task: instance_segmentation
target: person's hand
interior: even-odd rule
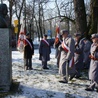
[[[93,56],[91,55],[89,55],[89,58],[93,59]]]
[[[62,46],[60,45],[58,48],[58,50],[63,50]]]
[[[93,57],[93,60],[98,60],[98,58]]]
[[[59,45],[58,50],[60,50],[61,45],[60,47]]]
[[[98,60],[98,59],[95,58],[94,56],[90,55],[89,56],[90,58],[94,60],[97,60]]]

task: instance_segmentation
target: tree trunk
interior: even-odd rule
[[[12,8],[13,4],[12,6],[12,0],[10,0],[9,4],[10,16],[10,22],[9,26],[11,29],[12,21]]]
[[[18,6],[17,2],[15,2],[15,10],[16,10],[16,16],[18,20],[18,35],[20,30],[20,19],[21,19],[22,10],[23,10],[23,4],[25,6],[25,31],[26,31],[26,3],[25,0],[22,0],[22,4],[19,7],[20,10],[17,9]],[[25,5],[24,4],[25,4]]]
[[[89,12],[91,12],[90,16],[91,14],[89,22],[90,23],[89,30],[89,35],[94,34],[92,33],[97,33],[97,29],[98,25],[97,27],[98,23],[98,0],[91,0],[90,7],[91,11]]]
[[[76,19],[76,28],[77,32],[82,34],[83,36],[85,31],[86,33],[87,28],[87,23],[86,16],[85,7],[84,0],[73,0],[74,2],[75,15]]]
[[[33,6],[32,11],[33,15],[32,13],[32,20],[31,18],[32,22],[31,24],[30,22],[32,30],[31,38],[35,39],[34,38],[34,22],[35,14],[34,16],[35,12],[35,0],[33,0]],[[31,33],[31,32],[30,31],[30,33]]]
[[[42,10],[41,6],[42,8],[40,1],[39,4],[39,29],[41,38],[43,38],[42,27]]]
[[[37,29],[38,40],[40,41],[40,39],[39,28],[38,23],[36,18],[35,16],[35,20]]]

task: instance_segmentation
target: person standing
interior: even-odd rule
[[[57,41],[56,39],[54,43],[54,47],[56,50],[55,56],[57,59],[57,67],[59,68],[60,55],[61,52],[60,51],[58,48],[61,44],[62,42],[62,35],[60,35],[60,37]]]
[[[24,65],[26,70],[32,70],[33,69],[32,66],[32,55],[34,55],[34,47],[31,37],[30,39],[30,34],[28,33],[27,32],[26,37],[24,41],[25,46],[24,47]]]
[[[43,61],[42,62],[42,68],[45,69],[49,69],[47,66],[47,61],[51,60],[50,59],[50,55],[51,51],[50,45],[47,40],[47,36],[46,33],[40,43],[39,50],[39,60]]]
[[[77,72],[75,77],[78,78],[81,76],[81,72],[83,68],[83,56],[84,58],[83,52],[84,46],[83,37],[81,40],[81,34],[80,33],[76,33],[75,36],[75,53],[74,53],[75,67]]]
[[[89,91],[94,91],[95,86],[97,89],[97,93],[98,91],[98,35],[94,34],[92,34],[91,38],[93,42],[91,46],[90,52],[90,56],[89,56],[91,60],[90,64],[89,75],[89,79],[91,80],[91,84],[88,86],[90,87],[88,87],[84,90]]]
[[[61,83],[68,83],[69,74],[71,76],[75,74],[75,69],[73,65],[74,63],[74,54],[75,44],[74,40],[70,34],[69,36],[69,32],[66,30],[62,30],[61,33],[62,33],[63,41],[61,45],[60,44],[59,49],[61,52],[60,58],[59,69],[59,73],[61,76],[62,80],[58,81]]]
[[[90,54],[91,42],[87,39],[85,37],[84,42],[84,51],[83,49],[84,57],[83,61],[84,65],[84,69],[89,69],[90,64],[90,60],[89,55]]]

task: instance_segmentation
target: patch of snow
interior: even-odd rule
[[[50,54],[51,59],[48,63],[49,70],[43,70],[41,65],[41,61],[39,59],[38,49],[37,48],[34,52],[34,55],[32,59],[32,68],[33,66],[34,70],[24,70],[23,55],[24,54],[17,51],[12,51],[12,66],[13,64],[12,71],[13,78],[16,82],[20,82],[19,89],[21,92],[13,95],[9,95],[4,98],[98,98],[98,93],[96,91],[90,92],[85,91],[86,86],[89,85],[89,81],[87,80],[82,80],[74,79],[67,84],[62,84],[58,82],[60,78],[59,74],[58,73],[58,69],[56,65],[55,50],[56,49],[52,49],[52,51],[51,56]]]

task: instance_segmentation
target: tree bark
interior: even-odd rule
[[[94,34],[92,33],[97,33],[97,28],[98,30],[97,26],[98,28],[98,0],[91,0],[90,5],[90,11],[91,9],[90,13],[91,11],[90,15],[89,24],[90,22],[89,31],[89,35]]]
[[[16,16],[18,20],[18,35],[20,31],[20,21],[23,8],[23,6],[25,2],[25,0],[22,0],[21,4],[16,4],[18,3],[16,1],[15,4]],[[20,10],[18,10],[18,7],[19,7]],[[21,5],[19,6],[17,5]],[[19,11],[19,12],[18,13],[18,11]],[[26,13],[25,12],[25,14],[26,14]],[[25,28],[26,28],[26,27],[25,26]],[[26,30],[25,29],[25,31],[26,31]]]
[[[42,8],[40,0],[39,3],[39,30],[41,38],[43,38],[42,25]]]
[[[85,7],[84,0],[73,0],[74,2],[75,15],[76,19],[76,28],[77,32],[82,34],[83,36],[85,31],[86,33],[87,28],[87,24],[86,15]]]

